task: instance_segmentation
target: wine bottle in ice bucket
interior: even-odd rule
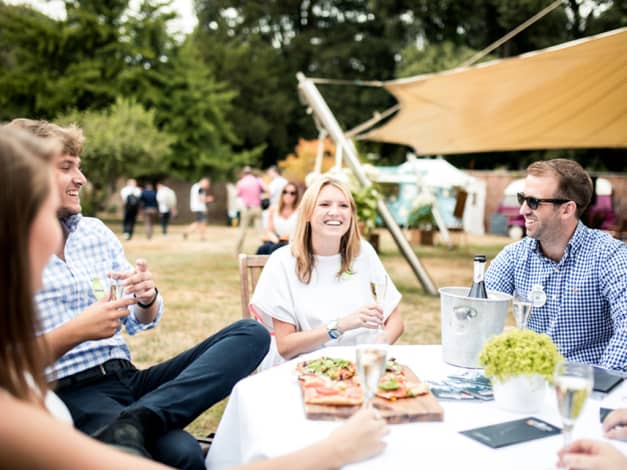
[[[487,299],[488,298],[485,286],[484,277],[485,270],[486,256],[482,255],[475,255],[474,258],[474,269],[473,282],[469,292],[468,297],[477,298]]]

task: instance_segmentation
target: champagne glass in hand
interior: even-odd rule
[[[513,310],[513,314],[518,328],[523,330],[527,328],[527,323],[532,310],[533,304],[530,291],[519,290],[515,290],[513,296],[512,302]]]
[[[591,365],[571,362],[564,362],[557,365],[554,375],[555,388],[559,410],[563,425],[564,446],[568,446],[572,440],[572,434],[575,422],[582,411],[593,386],[593,370]]]
[[[384,372],[386,365],[386,349],[375,345],[363,345],[356,348],[356,359],[357,371],[364,397],[362,407],[366,408],[370,407],[378,386],[379,381]]]
[[[388,277],[385,273],[384,276],[379,280],[370,282],[371,291],[376,305],[383,310],[386,294],[387,296],[388,282]],[[384,325],[382,323],[378,325],[376,330],[370,335],[372,338],[371,343],[379,344],[385,342],[384,335]]]

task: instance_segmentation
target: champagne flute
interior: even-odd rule
[[[371,281],[370,284],[371,291],[375,302],[377,306],[383,309],[384,305],[385,298],[387,294],[388,284],[388,278],[387,274],[384,274],[383,278],[377,281]],[[373,337],[372,343],[384,343],[384,325],[380,323],[374,333],[369,335]]]
[[[512,303],[513,309],[513,313],[518,329],[523,330],[527,328],[527,323],[533,307],[533,304],[531,296],[531,292],[522,290],[515,290],[513,296]]]
[[[568,446],[571,442],[575,422],[582,411],[586,401],[592,390],[593,384],[593,370],[591,365],[571,362],[561,362],[556,368],[554,375],[554,381],[559,411],[563,424],[564,446]]]
[[[374,345],[357,346],[356,353],[356,359],[357,371],[364,397],[362,405],[362,409],[371,407],[373,399],[377,389],[379,381],[385,370],[387,353],[385,348],[378,347]]]

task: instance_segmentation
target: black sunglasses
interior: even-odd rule
[[[297,193],[296,191],[292,191],[284,190],[283,189],[282,194],[296,195]]]
[[[525,196],[525,194],[521,192],[517,192],[517,197],[518,203],[522,206],[523,203],[526,202],[528,207],[533,210],[537,209],[541,203],[563,204],[571,201],[567,199],[549,198],[538,198],[530,196]]]

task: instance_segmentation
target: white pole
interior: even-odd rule
[[[351,169],[360,184],[365,187],[373,185],[367,177],[358,159],[356,150],[352,141],[346,138],[336,119],[313,82],[300,71],[297,75],[301,95],[313,112],[336,143],[343,150],[342,154],[347,164]],[[437,295],[437,289],[430,276],[417,257],[382,199],[378,196],[377,205],[378,211],[402,254],[407,261],[425,290],[432,295]]]

